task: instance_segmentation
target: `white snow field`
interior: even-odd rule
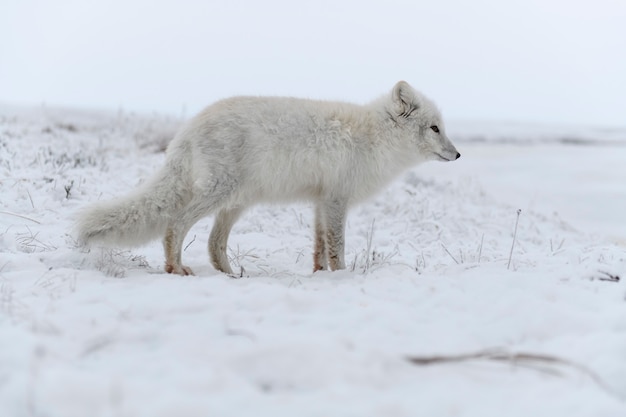
[[[312,273],[312,211],[309,205],[259,206],[249,211],[235,226],[229,242],[231,260],[242,278],[227,277],[210,267],[206,246],[213,219],[204,219],[193,228],[185,242],[184,261],[197,275],[186,277],[164,274],[160,241],[136,248],[77,248],[72,233],[73,218],[84,206],[125,193],[152,174],[164,161],[162,150],[180,122],[166,117],[47,108],[0,107],[0,416],[9,417],[345,416],[554,416],[626,417],[626,131],[560,129],[520,125],[450,123],[449,132],[463,157],[454,163],[426,163],[407,172],[376,197],[352,209],[347,226],[347,271]]]

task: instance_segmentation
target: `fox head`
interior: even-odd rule
[[[432,101],[413,88],[406,81],[399,81],[391,91],[391,107],[387,109],[388,114],[394,121],[397,127],[404,130],[416,144],[420,157],[426,160],[453,161],[459,158],[460,154],[446,135],[442,118],[440,112]]]

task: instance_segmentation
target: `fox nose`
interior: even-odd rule
[[[461,154],[457,152],[456,157],[455,159],[459,159],[461,155]]]

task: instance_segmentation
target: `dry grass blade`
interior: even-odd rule
[[[0,211],[0,214],[4,214],[13,216],[28,220],[34,222],[38,224],[40,224],[42,223],[38,221],[29,217],[15,213],[10,212],[6,211]]]
[[[442,247],[445,251],[453,260],[457,265],[461,263],[451,254],[451,253],[447,248],[445,245],[441,244]]]
[[[368,273],[370,269],[374,260],[374,257],[372,253],[372,244],[374,231],[375,219],[375,217],[372,221],[369,233],[367,235],[367,241],[366,256],[364,269],[364,273]]]
[[[520,214],[521,214],[521,209],[517,209],[517,215],[514,232],[512,244],[511,248],[508,262],[507,267],[507,269],[510,269],[511,262],[516,239],[517,232]]]
[[[33,233],[28,226],[25,226],[28,232],[16,234],[16,240],[19,245],[19,249],[25,253],[44,252],[53,251],[57,249],[55,246],[45,243],[38,239],[38,233]]]
[[[196,239],[196,235],[194,233],[193,239],[184,247],[183,251],[186,251],[189,247],[190,246],[194,243]]]
[[[483,246],[484,240],[484,234],[483,232],[481,239],[480,245],[478,251],[477,263],[478,262],[480,264],[482,253]]]
[[[523,352],[513,353],[500,350],[486,350],[482,351],[453,355],[411,356],[405,358],[414,365],[424,366],[449,363],[456,363],[477,360],[484,360],[510,364],[516,366],[523,366],[538,370],[537,365],[546,365],[556,367],[567,367],[576,370],[592,379],[598,386],[608,393],[622,400],[626,400],[620,395],[607,386],[601,378],[594,372],[588,368],[578,363],[561,358],[556,356]],[[556,369],[543,369],[555,375],[561,375]]]

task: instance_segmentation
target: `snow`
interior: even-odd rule
[[[312,211],[310,205],[260,206],[249,211],[235,226],[229,244],[233,264],[242,277],[237,280],[214,271],[205,250],[212,218],[199,222],[186,238],[184,260],[198,276],[183,277],[164,274],[160,242],[133,249],[77,248],[71,232],[75,212],[93,202],[117,196],[133,188],[164,162],[161,150],[181,121],[163,116],[50,108],[25,108],[3,105],[0,111],[0,407],[3,416],[401,416],[626,416],[626,256],[624,136],[616,131],[563,129],[459,123],[449,126],[463,158],[453,163],[421,165],[399,178],[382,193],[350,211],[347,230],[347,271],[312,273]],[[577,366],[554,363],[525,364],[475,360],[418,366],[409,362],[406,357],[469,354],[493,349],[558,357]],[[564,137],[585,137],[585,146],[560,140]]]

